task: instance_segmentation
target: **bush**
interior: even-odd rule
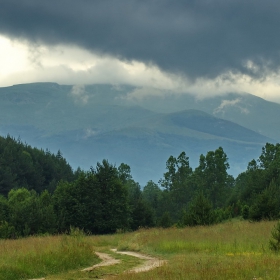
[[[271,182],[268,188],[264,189],[260,194],[256,195],[256,197],[254,201],[249,210],[249,219],[254,220],[252,221],[269,220],[275,220],[279,218],[279,203],[280,203],[279,199],[280,191],[279,186],[274,182],[276,181],[271,181]]]
[[[209,199],[205,197],[203,193],[201,191],[195,198],[191,203],[189,210],[187,215],[186,224],[190,226],[203,225],[209,225],[214,223],[216,219],[214,210],[211,203]]]
[[[6,239],[15,237],[16,233],[15,235],[15,230],[14,226],[9,225],[9,223],[5,221],[2,221],[0,224],[0,238]]]
[[[165,228],[171,227],[172,223],[171,216],[170,218],[170,213],[166,211],[162,216],[159,222],[159,226]]]
[[[249,217],[249,213],[250,207],[248,205],[244,205],[242,208],[241,212],[242,216],[244,219],[248,219]]]
[[[278,222],[274,227],[271,232],[272,237],[273,238],[269,240],[269,247],[272,251],[277,252],[279,252],[280,250],[280,221],[278,221]]]

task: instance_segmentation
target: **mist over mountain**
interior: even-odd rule
[[[10,87],[0,88],[0,135],[4,136],[9,134],[15,138],[19,137],[33,146],[47,148],[54,152],[60,149],[65,157],[74,168],[79,166],[87,170],[103,159],[107,159],[111,162],[118,164],[125,162],[131,166],[133,178],[143,184],[151,179],[157,182],[165,171],[165,163],[170,155],[178,156],[180,152],[185,151],[190,158],[190,163],[194,169],[198,164],[199,155],[222,146],[228,156],[231,167],[229,171],[233,176],[245,170],[248,162],[259,155],[262,147],[267,142],[280,142],[280,104],[269,102],[249,94],[239,94],[231,93],[226,95],[200,99],[190,94],[181,94],[173,95],[166,93],[162,95],[150,93],[148,88],[143,96],[143,90],[130,86],[95,85],[83,86],[60,85],[52,83],[36,83],[30,84],[17,85]]]

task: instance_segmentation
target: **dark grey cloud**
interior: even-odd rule
[[[138,0],[44,0],[0,0],[0,33],[18,38],[22,37],[35,42],[39,41],[50,44],[64,43],[79,45],[93,51],[116,56],[126,60],[136,59],[141,61],[154,63],[166,71],[179,72],[186,74],[190,77],[214,77],[226,71],[241,72],[257,77],[264,75],[268,71],[278,71],[280,63],[280,1],[246,0]],[[252,61],[259,67],[250,70],[243,65],[248,60]]]

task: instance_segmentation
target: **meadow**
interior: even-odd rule
[[[208,280],[213,279],[217,280],[234,279],[280,279],[280,255],[270,251],[268,245],[272,229],[277,222],[265,221],[257,223],[251,223],[247,221],[232,220],[218,225],[162,229],[157,228],[149,229],[141,229],[135,232],[125,233],[117,233],[113,235],[87,236],[76,230],[69,235],[37,237],[32,237],[16,240],[0,240],[0,279],[10,280],[40,278],[63,280],[88,279],[127,279],[131,280],[144,279],[175,279]],[[134,257],[116,254],[110,251],[113,247],[122,250],[137,251],[166,260],[166,264],[156,269],[140,273],[124,273],[129,269],[138,265],[142,261]],[[80,272],[81,269],[100,262],[94,252],[106,252],[116,258],[122,260],[120,264],[108,267],[101,267],[88,272]]]

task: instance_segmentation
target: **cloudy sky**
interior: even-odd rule
[[[166,90],[173,92],[187,92],[202,96],[207,96],[229,92],[248,92],[269,100],[280,102],[280,0],[274,0],[147,0],[27,0],[0,0],[0,86],[7,86],[20,83],[49,81],[63,84],[124,83],[151,89],[151,93]]]

